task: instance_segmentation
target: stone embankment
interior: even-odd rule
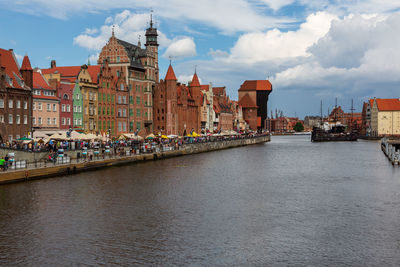
[[[49,177],[72,174],[85,171],[93,170],[106,167],[115,166],[145,161],[162,159],[193,154],[225,149],[256,144],[262,143],[270,141],[270,136],[262,136],[253,138],[224,141],[191,144],[187,144],[183,146],[178,150],[167,151],[148,154],[142,154],[123,157],[109,158],[90,161],[73,162],[69,164],[57,165],[50,164],[49,166],[36,168],[30,168],[0,173],[0,184],[18,182]],[[20,152],[23,153],[28,153],[28,156],[36,160],[40,157],[31,152]],[[23,154],[17,155],[15,156],[23,156]]]

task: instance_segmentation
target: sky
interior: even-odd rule
[[[215,86],[225,86],[231,99],[237,100],[237,91],[245,80],[269,79],[273,85],[273,91],[270,96],[269,105],[271,110],[280,109],[288,116],[319,115],[321,99],[324,113],[333,108],[336,99],[345,112],[350,112],[352,98],[357,112],[361,112],[363,102],[370,98],[400,98],[400,0],[177,0],[22,0],[0,0],[0,47],[6,49],[13,48],[20,63],[25,53],[29,56],[34,67],[48,68],[52,59],[57,60],[57,66],[83,65],[89,61],[95,65],[99,51],[109,38],[114,27],[117,38],[136,44],[140,36],[143,45],[145,30],[148,26],[151,12],[159,34],[160,78],[164,77],[171,60],[178,79],[187,84],[196,70],[202,84],[211,83]]]

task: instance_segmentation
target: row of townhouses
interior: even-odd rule
[[[239,90],[239,101],[233,101],[226,95],[226,88],[200,84],[198,76],[194,73],[192,81],[186,85],[178,82],[171,64],[164,79],[159,80],[158,49],[158,34],[151,21],[146,33],[146,42],[143,49],[140,41],[135,45],[117,38],[113,32],[107,43],[102,49],[96,65],[86,64],[82,66],[57,66],[56,61],[52,60],[48,69],[32,68],[29,58],[26,54],[20,67],[12,50],[0,49],[0,127],[1,141],[12,140],[31,136],[35,133],[65,130],[75,130],[88,133],[116,136],[126,133],[136,133],[143,136],[154,132],[170,135],[184,135],[192,130],[199,132],[239,129],[259,130],[265,128],[268,96],[273,86],[267,81],[245,81]]]

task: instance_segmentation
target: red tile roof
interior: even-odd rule
[[[260,90],[272,91],[272,84],[267,80],[246,80],[241,86],[239,90],[240,91],[255,91],[253,90],[262,91]]]
[[[31,64],[28,56],[26,54],[23,59],[22,66],[21,65],[21,70],[32,70]]]
[[[209,89],[209,85],[201,85],[201,90],[203,90],[208,91]]]
[[[174,80],[176,81],[177,79],[175,75],[174,71],[171,65],[170,64],[167,72],[167,73],[165,77],[165,81],[170,80]]]
[[[240,99],[238,103],[241,107],[248,108],[257,108],[257,106],[248,94],[244,94],[246,95]]]
[[[81,69],[81,66],[69,66],[65,67],[56,67],[48,69],[42,69],[42,73],[45,74],[49,74],[60,73],[62,77],[77,77]]]
[[[394,99],[375,99],[377,106],[379,111],[400,111],[400,99],[396,99],[398,98]]]
[[[92,79],[93,84],[98,82],[98,75],[100,72],[101,66],[99,65],[90,65],[92,66],[88,66],[88,71]]]
[[[196,72],[193,77],[192,81],[190,85],[192,87],[200,87],[200,83],[197,75]]]
[[[29,89],[24,85],[24,81],[19,70],[19,67],[15,57],[12,51],[1,49],[0,48],[1,62],[1,66],[5,68],[5,73],[11,80],[11,86],[6,77],[5,84],[5,86],[20,89]]]
[[[40,72],[33,72],[33,88],[36,89],[54,90],[56,90],[56,88],[52,88],[50,87],[48,82]]]

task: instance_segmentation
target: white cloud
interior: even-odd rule
[[[105,20],[105,24],[98,29],[94,28],[90,29],[86,29],[83,33],[74,38],[73,43],[76,45],[86,48],[91,51],[99,51],[107,42],[111,35],[113,27],[117,38],[127,41],[134,44],[138,43],[139,36],[141,36],[142,46],[145,42],[145,31],[148,26],[147,24],[150,14],[148,13],[135,13],[125,10],[113,17],[109,17]],[[171,42],[164,33],[158,31],[159,36],[158,41],[161,48],[168,46]]]
[[[217,28],[225,33],[230,34],[240,31],[262,30],[279,25],[286,22],[294,21],[288,18],[268,16],[259,12],[258,7],[253,1],[239,0],[206,0],[198,1],[176,0],[169,0],[167,4],[164,0],[116,0],[112,1],[106,0],[71,0],[67,1],[57,0],[40,0],[20,1],[0,0],[5,8],[34,15],[42,15],[49,16],[60,19],[67,19],[73,15],[85,13],[94,13],[122,9],[149,10],[151,6],[156,12],[156,17],[165,20],[177,22],[177,26],[185,27],[187,22],[190,21]],[[279,5],[277,0],[269,0],[275,8]],[[121,21],[126,18],[121,14]],[[107,23],[111,20],[107,18]]]
[[[336,16],[325,12],[318,12],[318,13],[310,15],[304,23],[300,25],[300,28],[296,31],[283,32],[277,29],[270,30],[264,33],[250,33],[242,35],[231,50],[231,53],[228,59],[230,61],[239,61],[248,64],[252,64],[269,60],[286,59],[300,57],[306,57],[311,54],[306,50],[328,32],[332,21],[336,19]]]
[[[215,50],[212,48],[210,48],[208,55],[212,56],[214,58],[223,58],[229,56],[229,53],[221,50]]]
[[[291,4],[295,2],[295,0],[261,0],[261,1],[266,3],[270,8],[274,10],[278,10],[283,7]]]
[[[196,56],[196,46],[194,41],[193,38],[188,37],[185,37],[174,40],[169,46],[163,56],[165,57],[163,58],[167,58],[171,57],[173,59],[182,59],[184,58]]]

